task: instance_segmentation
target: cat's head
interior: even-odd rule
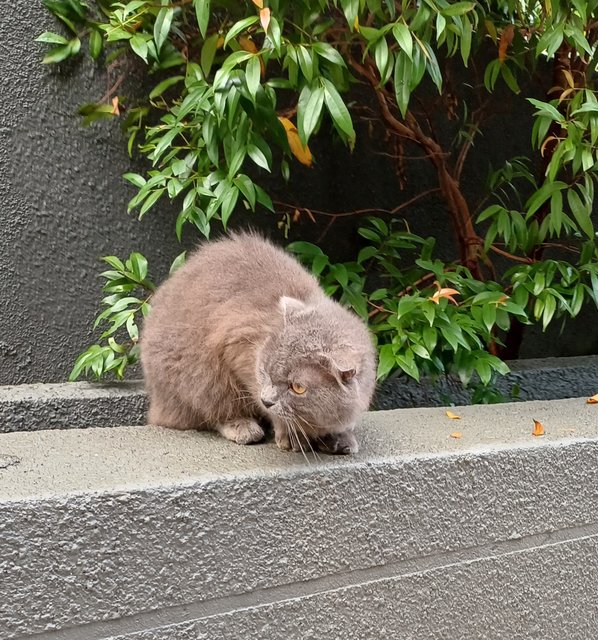
[[[299,431],[303,429],[310,435],[343,431],[354,424],[359,415],[368,407],[374,386],[375,370],[374,351],[368,331],[359,319],[332,301],[326,301],[313,306],[292,298],[283,297],[279,302],[283,320],[280,331],[267,340],[258,356],[258,378],[261,400],[267,410]]]

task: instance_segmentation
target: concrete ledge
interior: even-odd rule
[[[520,360],[507,362],[512,372],[496,379],[495,388],[506,400],[515,401],[544,400],[561,399],[594,395],[598,390],[598,356],[570,357]],[[443,406],[449,404],[471,404],[472,393],[464,389],[457,378],[445,377],[434,382],[424,379],[419,383],[412,379],[403,377],[388,380],[378,388],[376,396],[376,409],[391,409],[401,407],[434,406]]]
[[[339,638],[504,638],[589,639],[598,625],[595,586],[598,582],[598,406],[585,405],[585,399],[458,408],[461,421],[451,421],[440,408],[369,413],[361,426],[362,453],[353,458],[315,458],[280,452],[271,444],[242,448],[208,434],[141,427],[13,433],[0,435],[0,451],[13,462],[0,470],[0,633],[3,638],[37,637],[58,640],[114,638],[132,640]],[[546,437],[531,437],[533,417],[545,423]],[[449,436],[457,428],[463,434],[459,440]]]
[[[16,431],[33,431],[43,429],[82,428],[112,426],[127,424],[143,424],[147,406],[147,401],[141,381],[97,384],[85,382],[48,384],[35,384],[8,386],[0,386],[0,433]]]
[[[84,382],[52,384],[37,384],[0,387],[0,433],[29,430],[104,427],[144,424],[147,408],[147,400],[141,380],[110,384],[97,384]],[[513,372],[497,381],[497,388],[507,399],[512,397],[514,388],[518,391],[516,401],[559,399],[594,395],[598,389],[598,356],[515,361],[509,363]],[[450,378],[442,379],[434,383],[426,379],[420,383],[402,377],[388,380],[378,389],[374,403],[374,409],[389,409],[426,406],[443,406],[449,404],[471,404],[471,394],[464,390],[458,381]]]

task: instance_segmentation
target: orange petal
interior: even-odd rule
[[[450,437],[457,439],[459,439],[462,437],[462,433],[460,432],[454,432],[450,434]]]
[[[595,395],[587,399],[587,404],[598,404],[598,394]]]
[[[542,423],[539,421],[534,419],[534,428],[532,434],[534,436],[541,436],[545,435],[544,427]]]
[[[449,410],[446,411],[446,416],[451,419],[453,420],[457,420],[461,419],[461,416],[458,415]]]
[[[120,115],[119,106],[119,100],[118,96],[117,96],[112,99],[112,105],[113,109],[112,110],[112,114],[117,116]]]
[[[442,298],[446,298],[457,306],[457,301],[451,296],[456,295],[460,295],[460,292],[454,289],[450,288],[439,288],[431,297],[432,301],[438,304],[441,297]]]
[[[263,0],[252,0],[253,3],[260,9],[264,8],[263,7]]]
[[[260,9],[260,22],[263,29],[266,34],[267,32],[270,21],[270,9],[267,7]]]

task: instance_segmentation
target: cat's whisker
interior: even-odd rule
[[[293,423],[288,420],[284,420],[290,435],[294,436],[296,442],[302,454],[308,465],[311,465],[310,461],[305,452],[301,442],[301,438],[299,436]]]
[[[320,461],[320,458],[314,449],[311,443],[310,439],[305,431],[299,422],[295,422],[295,426],[300,430],[304,437],[312,453],[317,460]],[[296,416],[297,418],[300,416]]]
[[[306,427],[309,431],[313,431],[315,435],[311,438],[320,442],[320,443],[324,443],[323,442],[322,438],[318,435],[317,436],[317,432],[311,424],[305,419],[298,415],[296,415],[295,418],[301,421]],[[316,457],[318,457],[317,455],[316,453]]]

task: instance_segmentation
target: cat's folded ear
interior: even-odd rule
[[[308,308],[306,304],[300,300],[290,297],[284,296],[280,298],[279,304],[283,314],[285,318],[305,312]]]
[[[347,353],[340,356],[332,356],[328,354],[320,354],[320,363],[330,371],[340,384],[347,384],[354,378],[357,372],[356,366],[350,363],[357,361],[359,355],[352,353]]]

